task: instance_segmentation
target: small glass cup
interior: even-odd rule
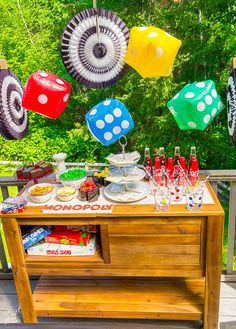
[[[181,185],[172,185],[174,186],[170,187],[170,192],[171,202],[177,202],[181,201],[181,200],[183,196],[184,191],[184,187]]]
[[[164,188],[160,190],[158,189],[153,190],[154,196],[155,206],[156,210],[161,211],[168,211],[170,206],[170,192],[168,188]]]
[[[201,209],[202,208],[203,196],[204,190],[202,189],[195,189],[187,188],[186,191],[186,208],[191,211],[197,211]]]
[[[150,180],[151,195],[152,193],[154,196],[154,190],[156,190],[159,192],[157,193],[162,193],[163,189],[164,187],[165,189],[165,180],[157,181],[154,178],[154,181]]]

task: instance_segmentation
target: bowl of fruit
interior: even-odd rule
[[[78,168],[72,168],[74,169],[69,169],[59,174],[59,178],[64,187],[68,186],[72,187],[76,189],[79,189],[81,184],[85,181],[87,177],[87,173],[86,170]]]
[[[100,193],[99,187],[95,184],[93,180],[85,180],[80,187],[78,191],[78,196],[81,202],[82,201],[86,201],[90,202],[97,201]]]

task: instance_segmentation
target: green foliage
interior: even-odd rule
[[[20,160],[24,161],[42,159],[51,160],[54,153],[61,151],[68,153],[68,161],[103,161],[106,155],[119,150],[118,142],[109,147],[104,147],[93,138],[86,127],[84,116],[90,108],[107,97],[115,97],[124,102],[132,114],[136,126],[129,134],[129,149],[136,149],[143,153],[144,146],[150,146],[154,154],[160,145],[166,148],[168,155],[172,154],[175,145],[180,145],[183,155],[189,155],[190,145],[196,145],[202,168],[235,168],[236,148],[229,141],[226,117],[226,111],[223,111],[205,131],[180,131],[166,105],[167,101],[177,93],[186,83],[208,79],[214,80],[224,103],[226,103],[227,80],[233,57],[236,53],[235,20],[235,9],[234,0],[184,0],[177,2],[170,0],[111,1],[105,0],[97,1],[99,6],[113,11],[121,17],[129,27],[144,25],[154,25],[164,29],[184,41],[176,60],[173,76],[166,78],[143,79],[132,69],[113,87],[100,90],[89,89],[73,81],[64,68],[60,55],[60,43],[61,35],[67,23],[78,11],[91,7],[92,1],[85,0],[74,2],[67,0],[0,0],[0,57],[5,57],[10,67],[18,76],[24,86],[30,74],[41,69],[51,72],[69,81],[72,85],[72,94],[67,110],[55,121],[51,120],[30,112],[30,129],[28,135],[22,141],[7,141],[0,137],[0,160]]]

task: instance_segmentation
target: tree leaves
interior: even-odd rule
[[[94,139],[88,131],[84,118],[85,113],[96,104],[107,97],[115,97],[124,102],[132,114],[135,124],[134,130],[128,134],[129,141],[128,150],[136,149],[142,153],[145,146],[150,146],[153,154],[161,146],[165,147],[168,155],[173,155],[175,145],[180,145],[183,155],[188,156],[191,145],[196,145],[202,168],[235,168],[236,149],[229,141],[225,111],[221,113],[205,132],[193,131],[180,131],[166,106],[166,102],[176,94],[186,83],[203,80],[207,78],[213,79],[225,104],[227,80],[233,57],[236,53],[235,20],[234,0],[214,0],[154,1],[148,0],[136,1],[124,0],[120,1],[110,0],[99,0],[96,5],[113,11],[123,19],[129,27],[135,26],[155,25],[183,40],[183,44],[175,62],[173,77],[165,78],[142,79],[132,68],[114,87],[100,90],[89,89],[73,81],[63,66],[59,51],[61,35],[68,22],[77,12],[92,6],[92,1],[84,0],[75,2],[70,0],[20,0],[21,13],[15,0],[0,0],[0,56],[5,58],[24,85],[31,73],[40,70],[49,71],[69,81],[72,85],[72,95],[67,109],[55,122],[34,113],[30,113],[30,132],[23,141],[6,141],[0,137],[0,158],[6,160],[52,159],[52,154],[61,151],[67,152],[69,161],[102,161],[110,151],[121,151],[118,143],[106,148]]]

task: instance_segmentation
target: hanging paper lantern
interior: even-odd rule
[[[229,133],[231,138],[231,142],[236,143],[236,68],[235,68],[231,70],[229,79],[228,80],[228,84],[227,103],[227,109],[228,125]]]
[[[65,67],[71,76],[78,82],[92,88],[102,88],[112,86],[117,81],[122,78],[127,68],[124,62],[124,58],[127,48],[129,36],[129,31],[124,22],[117,16],[111,12],[100,8],[94,8],[80,12],[69,22],[62,35],[61,48],[62,59]],[[98,29],[96,26],[96,16],[98,23]]]
[[[38,71],[30,76],[28,80],[24,90],[22,102],[23,106],[27,109],[48,117],[55,120],[64,110],[66,108],[70,95],[70,84],[66,81],[48,72]]]
[[[126,135],[129,131],[133,129],[134,123],[131,116],[129,112],[123,103],[116,99],[108,98],[98,104],[89,111],[85,116],[89,130],[94,137],[103,144],[107,146],[113,143],[118,140],[122,136]]]
[[[191,129],[200,130],[204,130],[213,120],[225,107],[220,98],[215,88],[215,83],[211,80],[207,80],[202,82],[197,82],[187,85],[176,95],[167,103],[168,108],[174,117],[180,129],[185,130]]]
[[[130,37],[129,41],[128,48],[125,58],[125,62],[131,66],[144,78],[149,77],[153,77],[168,76],[171,74],[175,58],[177,54],[182,42],[161,29],[151,26],[147,27],[133,27],[130,32]]]
[[[0,133],[7,139],[13,140],[16,139],[22,139],[26,134],[28,130],[28,115],[26,110],[21,106],[23,90],[20,82],[16,75],[12,71],[8,69],[2,69],[0,72]]]

